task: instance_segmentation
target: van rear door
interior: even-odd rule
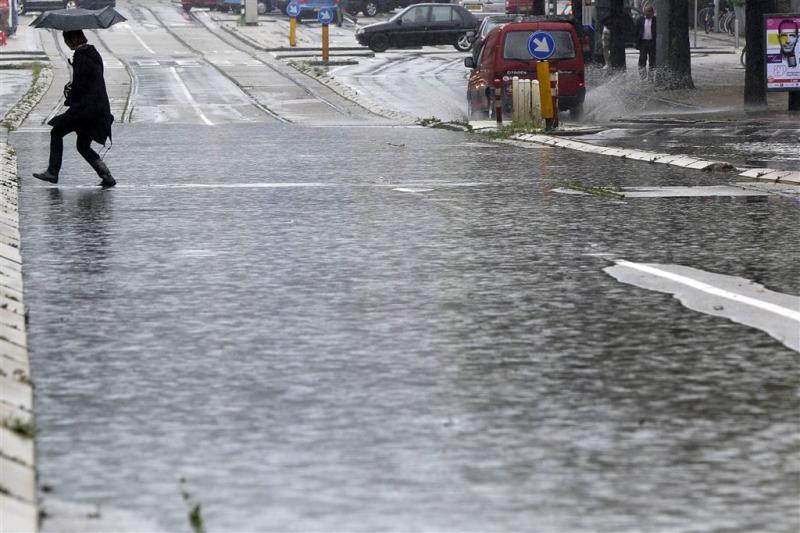
[[[545,31],[551,35],[555,42],[555,50],[549,59],[551,70],[559,72],[559,94],[567,96],[574,96],[577,90],[582,64],[580,51],[576,49],[574,33],[566,29],[545,29],[541,30],[529,29],[510,29],[505,34],[502,53],[503,74],[534,77],[536,60],[532,57],[528,49],[528,42],[532,34],[538,31]]]

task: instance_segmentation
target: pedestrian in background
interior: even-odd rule
[[[338,5],[336,10],[337,20],[337,26],[342,27],[346,13],[348,2],[348,0],[341,0]]]
[[[638,19],[637,24],[636,40],[639,53],[639,58],[638,65],[640,78],[643,80],[648,78],[652,79],[655,75],[656,43],[656,18],[654,15],[654,9],[652,5],[647,5],[644,10],[644,18]],[[649,65],[649,71],[646,69]]]
[[[601,45],[602,43],[602,52],[604,61],[604,65],[603,69],[607,69],[610,68],[611,41],[611,31],[608,25],[603,27]]]
[[[32,174],[38,179],[52,183],[57,183],[62,162],[63,152],[63,137],[72,132],[77,134],[77,149],[80,154],[93,168],[101,179],[100,185],[104,187],[113,187],[116,183],[107,166],[100,157],[91,147],[92,141],[102,144],[111,139],[111,128],[114,118],[110,111],[110,106],[103,75],[103,60],[94,46],[88,44],[84,33],[80,30],[63,32],[64,43],[74,52],[72,61],[73,73],[72,80],[64,89],[66,112],[56,116],[48,124],[52,126],[50,144],[49,164],[45,172]]]

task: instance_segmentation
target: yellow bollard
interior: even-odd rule
[[[327,63],[329,59],[329,24],[322,24],[322,60]]]
[[[296,17],[290,17],[290,26],[289,41],[290,47],[296,47],[296,35],[297,21]]]
[[[537,77],[539,84],[539,89],[541,105],[541,110],[542,118],[547,119],[552,119],[554,115],[553,102],[552,103],[551,91],[549,61],[539,61],[537,64]]]

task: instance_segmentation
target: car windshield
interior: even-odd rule
[[[480,34],[481,38],[485,37],[491,30],[499,26],[501,26],[509,22],[513,21],[513,18],[505,17],[492,17],[484,20],[481,29]]]
[[[528,41],[535,30],[525,30],[523,31],[511,31],[506,34],[503,53],[504,59],[512,59],[526,61],[534,59],[528,49]],[[548,31],[555,41],[555,50],[553,54],[549,59],[570,59],[575,57],[575,50],[572,39],[571,33],[567,31]]]

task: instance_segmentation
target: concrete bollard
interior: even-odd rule
[[[554,128],[558,127],[559,122],[558,117],[558,71],[551,76],[550,83],[550,91],[552,99],[552,103],[553,115],[552,120],[551,127]]]
[[[495,94],[495,111],[496,121],[498,125],[502,125],[503,91],[503,81],[498,78],[494,80]]]
[[[531,80],[531,108],[532,126],[541,130],[544,126],[542,116],[541,102],[540,89],[538,80]]]

